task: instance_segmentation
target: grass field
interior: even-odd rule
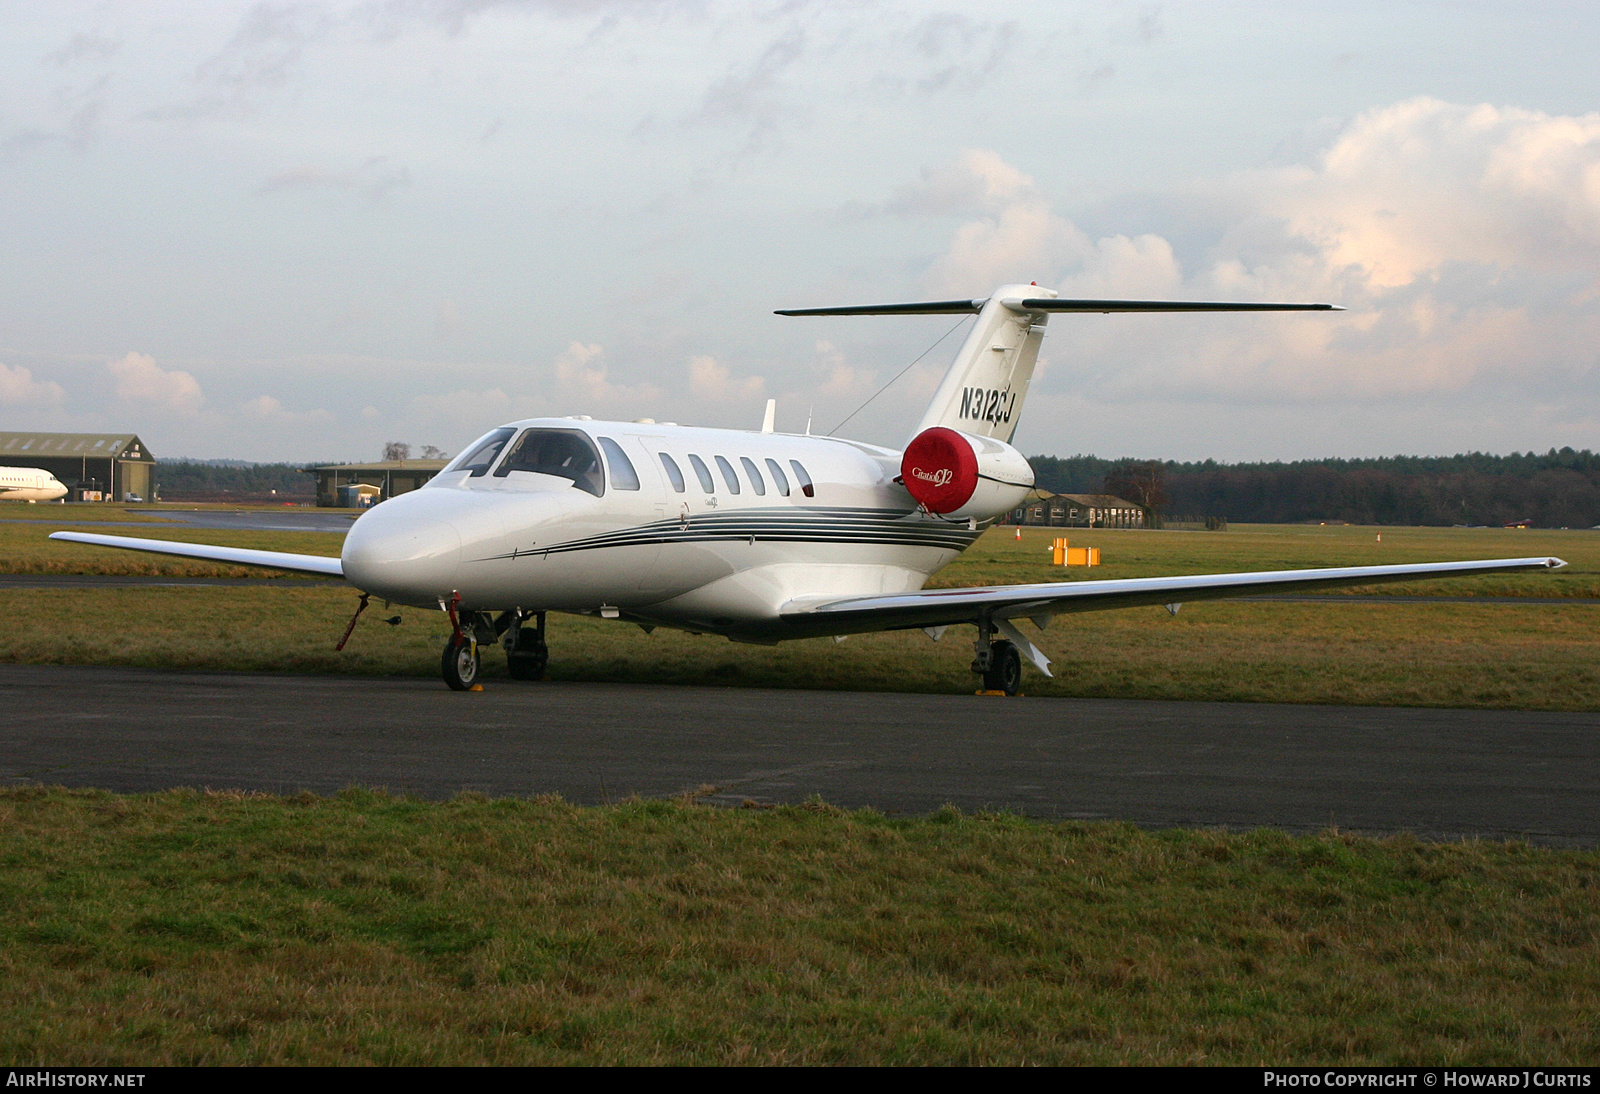
[[[1031,695],[1161,698],[1600,710],[1600,606],[1583,599],[1600,596],[1600,533],[1430,529],[1371,528],[1240,527],[1227,533],[1100,531],[1074,536],[1074,542],[1101,547],[1106,564],[1093,570],[1052,568],[1045,553],[1051,531],[995,529],[933,580],[939,586],[1390,562],[1558,554],[1572,564],[1565,571],[1376,587],[1385,602],[1252,603],[1206,602],[1187,605],[1175,618],[1155,607],[1060,617],[1036,640],[1056,664],[1053,681],[1028,671],[1024,690]],[[447,627],[440,613],[405,610],[398,628],[376,621],[392,612],[369,611],[343,654],[332,650],[354,606],[354,592],[341,585],[307,581],[304,588],[2,590],[0,608],[11,620],[0,632],[0,662],[112,664],[197,669],[433,675]],[[557,616],[552,619],[552,679],[937,692],[972,690],[970,635],[956,627],[937,645],[917,631],[758,647],[587,618]],[[80,572],[239,576],[248,570],[47,541],[48,524],[0,524],[0,572]],[[251,533],[143,526],[140,535],[325,554],[335,554],[338,537],[320,533]],[[1418,592],[1449,596],[1545,598],[1547,604],[1414,603],[1397,594]],[[486,658],[488,682],[504,678],[503,661],[492,653]]]
[[[723,811],[681,801],[578,808],[554,799],[415,801],[354,789],[331,798],[181,791],[152,795],[23,788],[0,791],[0,1058],[13,1065],[691,1063],[1591,1064],[1600,1050],[1600,852],[1273,832],[1143,831],[1126,825],[1039,823],[1008,816],[898,818],[812,806]],[[1567,572],[1374,590],[1544,598],[1536,604],[1376,602],[1208,603],[1060,617],[1039,641],[1058,666],[1057,680],[1028,676],[1028,693],[1600,710],[1600,568],[1600,534],[1388,529],[1238,527],[1226,534],[1095,532],[1073,541],[1103,548],[1107,566],[1063,573],[1044,564],[1049,532],[992,532],[936,580],[945,585],[1557,553],[1574,564]],[[397,628],[367,617],[344,654],[332,651],[356,598],[347,586],[310,582],[293,587],[0,589],[0,661],[432,676],[445,629],[440,613],[405,610]],[[553,617],[554,678],[931,691],[971,690],[966,635],[885,634],[757,647],[585,618]],[[247,571],[49,543],[50,521],[0,524],[0,571],[232,575]],[[138,534],[333,555],[334,535],[226,533],[139,525]],[[507,680],[491,656],[488,687],[540,688]]]
[[[381,1063],[831,1063],[1592,1064],[1600,1048],[1593,1000],[1600,987],[1600,853],[1478,843],[1432,845],[1404,839],[1140,831],[1125,825],[1041,824],[1004,816],[898,819],[819,806],[743,812],[656,801],[579,809],[555,800],[418,802],[351,790],[331,799],[180,792],[130,797],[90,791],[11,790],[0,793],[0,1051],[8,1064]]]

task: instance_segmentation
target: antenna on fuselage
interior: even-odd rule
[[[775,420],[776,398],[769,398],[767,401],[762,426],[760,432],[764,434],[770,434],[774,432]]]

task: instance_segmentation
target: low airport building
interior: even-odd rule
[[[394,496],[418,489],[441,471],[449,461],[440,459],[405,459],[320,466],[305,469],[306,473],[315,476],[317,505],[321,507],[365,508]]]
[[[1024,525],[1103,528],[1145,528],[1147,520],[1145,510],[1133,502],[1109,494],[1059,494],[1042,490],[1034,490],[1024,505],[1012,511],[1006,523]]]
[[[158,484],[154,475],[155,459],[138,436],[130,433],[105,434],[28,432],[0,432],[0,465],[43,468],[69,488],[68,501],[152,501]]]

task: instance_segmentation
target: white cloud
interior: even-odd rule
[[[995,151],[984,149],[964,150],[953,162],[923,168],[919,182],[898,187],[892,199],[875,208],[877,212],[905,215],[951,215],[998,212],[1016,203],[1042,201],[1033,179],[1007,162]]]
[[[876,375],[875,371],[850,364],[844,355],[830,342],[820,339],[815,346],[817,359],[813,369],[820,376],[816,389],[819,395],[832,399],[860,398],[871,394],[875,388]]]
[[[970,210],[982,214],[958,227],[948,249],[922,279],[926,290],[939,295],[980,295],[999,283],[1040,280],[1092,247],[1085,234],[1056,212],[1031,178],[989,150],[967,150],[952,164],[925,171],[921,185],[902,189],[885,208],[892,212],[945,214]]]
[[[1240,185],[1263,187],[1262,213],[1284,217],[1289,231],[1318,247],[1333,267],[1358,267],[1374,289],[1406,285],[1452,261],[1558,270],[1591,265],[1600,249],[1600,112],[1576,117],[1484,105],[1468,106],[1421,97],[1361,114],[1338,138],[1316,166],[1242,177]]]
[[[750,376],[735,380],[727,366],[721,364],[712,357],[703,355],[694,357],[688,363],[690,391],[698,399],[721,402],[754,399],[761,395],[765,381],[761,376]]]
[[[20,366],[13,367],[0,363],[0,405],[15,406],[59,405],[66,397],[62,387],[53,381],[35,380],[32,373],[28,368]]]
[[[189,372],[161,369],[151,356],[131,351],[123,359],[108,362],[107,367],[116,383],[116,397],[123,401],[148,404],[181,416],[193,416],[199,413],[205,401],[200,385]]]
[[[937,213],[963,204],[972,212],[925,274],[925,290],[944,296],[981,295],[1000,283],[1036,280],[1069,296],[1193,299],[1328,300],[1350,308],[1343,316],[1058,316],[1053,319],[1054,356],[1075,361],[1053,377],[1107,401],[1355,402],[1545,384],[1562,391],[1593,380],[1600,365],[1600,114],[1572,117],[1419,98],[1361,115],[1348,125],[1315,164],[1238,175],[1208,189],[1217,203],[1238,211],[1208,253],[1185,270],[1168,239],[1152,234],[1091,239],[1055,209],[1028,177],[992,153],[968,152],[950,165],[925,171],[921,186],[902,190],[889,206]]]
[[[316,424],[331,425],[335,420],[333,415],[325,409],[317,408],[309,411],[297,412],[287,410],[279,399],[271,396],[261,395],[242,404],[242,409],[248,417],[280,426],[292,424]]]
[[[662,397],[662,390],[649,382],[633,385],[611,383],[602,347],[597,344],[586,344],[573,341],[555,363],[556,388],[559,394],[565,397],[585,400],[588,407],[584,412],[593,413],[597,410],[602,414],[609,412],[644,413]]]

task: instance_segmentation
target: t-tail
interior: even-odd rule
[[[916,438],[935,426],[1010,443],[1016,430],[1034,372],[1049,313],[1284,311],[1335,311],[1344,309],[1325,303],[1285,303],[1062,299],[1054,291],[1031,284],[1002,286],[986,299],[980,299],[782,310],[781,315],[859,315],[974,314],[978,317],[912,436]]]

